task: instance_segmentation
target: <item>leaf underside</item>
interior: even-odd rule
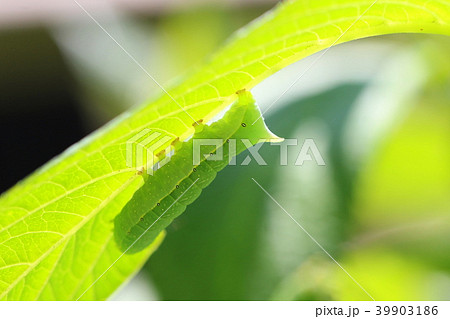
[[[115,236],[119,247],[126,253],[133,253],[138,252],[145,248],[177,217],[185,211],[186,207],[199,197],[203,189],[207,187],[215,178],[218,172],[226,166],[232,158],[242,152],[250,145],[254,145],[260,142],[282,141],[269,131],[265,125],[260,112],[250,92],[245,91],[239,93],[239,99],[226,113],[223,118],[209,125],[200,124],[192,139],[183,143],[171,158],[169,162],[151,175],[147,177],[145,183],[134,195],[115,219]],[[194,163],[194,152],[197,152],[198,159]]]

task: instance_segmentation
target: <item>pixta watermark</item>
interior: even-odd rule
[[[264,158],[260,153],[260,149],[264,144],[264,139],[258,141],[257,145],[253,145],[251,141],[247,139],[228,139],[225,144],[223,139],[195,139],[193,142],[193,164],[198,166],[203,158],[209,161],[221,161],[225,159],[223,148],[228,148],[229,165],[235,165],[248,166],[253,159],[259,166],[264,166],[268,165]],[[288,166],[288,154],[297,151],[296,158],[294,165],[301,166],[305,163],[310,161],[314,162],[319,166],[324,166],[325,162],[316,144],[313,139],[305,139],[301,141],[298,139],[286,139],[282,142],[270,143],[271,147],[277,147],[280,154],[279,159],[279,165],[284,166]],[[247,149],[249,154],[238,164],[235,156],[238,143],[242,143]],[[214,154],[202,152],[202,146],[214,146],[217,150]],[[299,151],[289,146],[301,146]]]
[[[301,166],[308,162],[311,162],[319,166],[326,166],[325,161],[314,139],[308,138],[302,140],[298,139],[286,139],[282,142],[262,143],[266,140],[260,140],[255,144],[248,139],[197,139],[193,138],[191,143],[184,143],[183,147],[188,147],[191,149],[185,154],[190,154],[194,166],[200,165],[202,161],[227,161],[228,165],[235,165],[248,166],[253,160],[257,165],[264,166],[268,165],[260,151],[264,144],[268,144],[279,152],[279,162],[274,164],[282,166],[292,165]],[[162,167],[169,162],[174,154],[175,142],[180,143],[178,140],[174,141],[168,146],[164,148],[173,138],[163,133],[146,129],[137,134],[127,141],[126,146],[126,166],[132,168],[134,167],[143,172],[145,170],[147,174],[152,175],[158,169]],[[247,154],[242,160],[238,161],[235,155],[238,150],[238,145],[247,147]],[[295,157],[295,161],[291,160]]]

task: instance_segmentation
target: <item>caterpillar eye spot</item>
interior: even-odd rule
[[[142,217],[141,216],[140,221],[144,221],[144,218]]]
[[[193,168],[193,172],[196,172],[198,170],[195,168]]]
[[[228,139],[227,138],[226,143],[229,143],[231,141]]]
[[[213,156],[214,154],[215,153],[210,153],[210,156]]]
[[[179,185],[176,185],[176,189],[180,188],[179,187]]]
[[[160,206],[160,203],[157,203],[157,206]]]
[[[241,125],[242,127],[246,127],[247,126],[246,123],[242,123]]]

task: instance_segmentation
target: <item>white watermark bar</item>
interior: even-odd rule
[[[255,161],[257,165],[262,166],[268,165],[264,158],[260,153],[260,149],[264,146],[264,140],[261,140],[254,146],[249,139],[228,139],[226,145],[222,139],[193,139],[193,165],[198,165],[204,158],[208,161],[220,161],[225,160],[223,149],[221,146],[228,148],[228,156],[229,166],[238,165],[245,166],[249,165],[251,161]],[[293,165],[300,166],[307,162],[313,162],[319,166],[326,166],[325,162],[319,149],[313,139],[306,139],[299,145],[299,139],[285,139],[282,143],[270,143],[270,147],[278,147],[280,161],[279,165],[284,166],[288,166],[288,153],[296,152],[296,159]],[[237,152],[236,147],[237,143],[241,143],[246,147],[249,154],[239,164],[234,157]],[[202,146],[214,146],[217,150],[214,154],[202,152]],[[299,151],[288,146],[300,146]]]
[[[411,302],[316,302],[286,301],[280,302],[276,301],[238,302],[191,302],[187,301],[173,302],[150,301],[142,302],[114,302],[28,302],[24,305],[19,302],[0,302],[2,318],[12,318],[55,319],[66,318],[70,319],[89,318],[169,318],[184,319],[188,318],[203,319],[257,318],[286,319],[333,318],[419,318],[423,319],[428,318],[450,319],[450,302],[421,301]]]
[[[227,139],[226,142],[222,139],[203,139],[193,138],[192,143],[192,164],[195,166],[200,164],[203,160],[210,161],[227,161],[230,166],[239,165],[246,166],[253,162],[260,166],[264,166],[268,165],[260,151],[263,146],[269,144],[262,140],[258,141],[256,144],[247,139]],[[148,175],[153,175],[154,171],[162,167],[170,161],[172,155],[176,155],[174,141],[168,146],[163,148],[173,139],[166,134],[148,129],[144,129],[126,142],[126,166],[144,172],[145,170]],[[282,166],[292,165],[299,166],[303,166],[306,162],[311,162],[319,166],[325,166],[326,164],[321,152],[313,139],[308,138],[303,140],[295,139],[286,139],[282,142],[270,143],[269,147],[276,148],[279,153],[279,163],[270,163]],[[235,156],[237,153],[237,145],[243,145],[247,150],[247,155],[242,161],[238,162]],[[289,164],[288,160],[293,153],[295,156],[295,161]],[[203,151],[211,148],[215,150],[213,153]]]

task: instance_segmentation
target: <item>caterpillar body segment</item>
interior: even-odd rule
[[[250,93],[246,91],[239,91],[238,100],[226,113],[223,118],[209,125],[199,124],[192,138],[186,142],[177,142],[178,149],[168,162],[151,176],[144,176],[145,180],[144,185],[136,191],[132,198],[124,207],[120,213],[115,219],[115,239],[120,249],[127,253],[136,253],[150,245],[160,232],[164,230],[174,219],[184,212],[187,206],[200,196],[202,190],[212,182],[220,170],[227,166],[233,157],[247,148],[239,139],[249,139],[253,145],[261,141],[276,141],[280,140],[267,129],[262,119],[261,114]],[[216,143],[200,146],[201,154],[199,163],[194,163],[195,140],[214,140]],[[213,155],[222,153],[221,160],[211,160]]]

